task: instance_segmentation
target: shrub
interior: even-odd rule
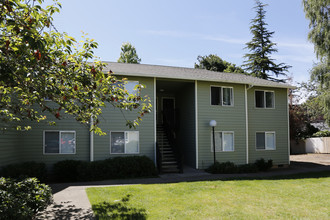
[[[13,219],[18,220],[33,219],[36,214],[40,211],[46,209],[48,205],[52,203],[52,195],[50,187],[44,184],[40,184],[36,178],[28,178],[19,182],[16,181],[9,178],[0,178],[0,219],[2,220]]]
[[[214,174],[225,173],[237,173],[238,171],[238,167],[233,163],[228,161],[228,162],[221,163],[217,162],[216,163],[211,165],[206,171]]]
[[[258,168],[256,164],[254,162],[253,164],[249,164],[239,165],[238,167],[239,173],[254,173],[258,172]]]
[[[63,160],[65,161],[60,161],[54,164],[53,169],[53,173],[56,180],[64,182],[69,182],[78,181],[78,168],[83,162],[84,161],[74,160]]]
[[[206,173],[207,172],[214,174],[219,174],[238,173],[252,173],[260,171],[265,171],[269,170],[272,166],[272,160],[268,160],[267,162],[263,159],[261,158],[254,163],[252,164],[236,165],[233,163],[228,161],[228,162],[221,163],[217,162],[206,169]]]
[[[154,164],[152,160],[145,156],[130,156],[126,157],[117,157],[99,161],[88,162],[71,160],[61,161],[55,164],[54,165],[54,174],[58,181],[90,181],[112,179],[125,178],[148,177],[155,176],[157,175],[157,171]]]
[[[313,134],[313,137],[330,137],[330,131],[328,130],[324,130],[326,131],[319,131]]]
[[[262,171],[266,171],[270,169],[273,165],[272,160],[268,160],[267,162],[262,158],[258,160],[257,159],[255,163],[259,170]]]
[[[35,177],[39,179],[39,180],[43,182],[46,180],[47,176],[47,172],[46,165],[43,163],[29,162],[23,162],[25,163],[11,164],[6,166],[1,169],[1,176],[6,177],[8,177],[16,179],[24,179],[30,177]]]

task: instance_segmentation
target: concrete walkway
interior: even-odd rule
[[[253,178],[260,178],[267,179],[268,177],[283,176],[300,173],[324,171],[330,171],[330,165],[318,164],[307,162],[295,161],[297,162],[292,162],[289,168],[280,168],[272,170],[268,172],[264,172],[248,174],[218,174],[216,175],[207,173],[203,171],[197,170],[190,168],[185,168],[184,173],[182,174],[164,174],[157,178],[133,179],[111,180],[94,182],[74,183],[55,184],[51,185],[53,192],[54,204],[48,207],[46,211],[38,215],[37,219],[94,219],[90,204],[86,194],[85,189],[89,187],[100,187],[124,185],[141,184],[171,183],[195,181],[220,180],[235,178],[244,178],[248,177]],[[330,154],[327,155],[330,159]]]

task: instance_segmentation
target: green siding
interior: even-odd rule
[[[154,160],[154,134],[154,112],[147,114],[142,117],[142,121],[139,126],[135,129],[129,129],[126,125],[125,118],[130,119],[134,119],[138,116],[135,111],[130,112],[125,110],[121,111],[112,107],[113,106],[109,106],[104,109],[101,117],[100,118],[100,128],[108,134],[104,136],[100,136],[94,135],[94,160],[102,160],[108,158],[120,156],[145,155]],[[139,131],[139,154],[110,154],[110,131],[128,131],[133,130]],[[154,82],[153,78],[133,77],[126,77],[130,80],[135,81],[139,81],[139,83],[143,84],[147,87],[142,90],[142,96],[148,95],[150,99],[152,105],[154,106]]]
[[[8,130],[4,132],[2,131],[1,130],[0,137],[0,167],[3,166],[20,161],[20,157],[18,149],[19,147],[19,134],[17,131],[13,130]]]
[[[20,145],[19,152],[22,161],[30,161],[45,162],[49,166],[59,161],[68,159],[81,160],[89,160],[89,130],[88,126],[80,124],[74,119],[68,116],[62,120],[56,121],[56,126],[50,126],[45,122],[35,123],[29,122],[33,130],[25,131],[20,133]],[[76,131],[76,154],[43,154],[43,134],[45,130],[64,131]],[[48,115],[48,118],[53,116]]]
[[[234,152],[217,152],[216,157],[217,161],[222,162],[230,161],[238,164],[242,164],[246,163],[246,138],[245,127],[246,123],[245,116],[245,86],[243,85],[211,82],[198,82],[197,90],[198,96],[198,158],[198,165],[199,169],[205,169],[213,163],[213,152],[211,152],[211,128],[209,125],[210,120],[217,120],[217,125],[214,131],[234,131]],[[210,89],[211,85],[218,86],[224,86],[233,87],[234,106],[215,106],[211,105]]]
[[[272,159],[274,164],[289,164],[288,143],[288,116],[287,89],[282,89],[262,87],[254,87],[248,90],[248,108],[249,118],[248,116],[249,124],[249,163],[253,163],[256,160],[261,158],[268,159]],[[256,131],[275,131],[276,135],[276,150],[256,150]],[[260,90],[275,91],[275,109],[265,109],[255,108],[255,98],[254,96],[255,90]]]

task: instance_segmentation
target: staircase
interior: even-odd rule
[[[176,157],[172,147],[169,141],[163,126],[161,125],[157,125],[157,141],[159,148],[161,158],[160,171],[163,173],[179,173],[180,171],[179,167],[179,163]]]

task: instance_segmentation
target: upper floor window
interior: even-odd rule
[[[216,105],[229,106],[233,106],[233,88],[231,87],[221,87],[211,86],[211,105]]]
[[[255,107],[260,108],[275,108],[275,96],[273,91],[262,91],[256,90],[255,93]]]
[[[129,94],[138,95],[138,89],[137,91],[136,86],[140,83],[137,81],[127,81],[126,85],[125,83],[125,88],[128,92]]]

